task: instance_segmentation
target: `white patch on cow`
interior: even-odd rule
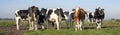
[[[97,25],[97,29],[101,28],[101,19],[97,19],[96,21]]]
[[[42,29],[46,29],[45,28],[42,24]]]
[[[94,12],[92,12],[93,18],[94,16]]]
[[[19,11],[21,10],[16,10],[15,13],[16,14],[18,15],[18,11]]]
[[[19,21],[20,17],[15,17],[16,21],[16,25],[18,31],[19,29]]]
[[[77,14],[79,11],[79,7],[75,9],[75,16],[77,16]]]
[[[50,16],[49,20],[54,22],[54,20],[57,26],[57,30],[61,29],[60,28],[60,23],[59,22],[61,21],[59,16],[53,12],[57,9],[53,9],[53,11]]]
[[[70,18],[66,15],[64,15],[66,20]]]
[[[57,13],[56,15],[54,12],[56,9],[53,9],[53,11],[50,16],[50,19],[48,20],[55,21],[58,19]]]

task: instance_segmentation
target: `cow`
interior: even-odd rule
[[[75,27],[75,31],[80,30],[78,29],[82,30],[82,25],[85,18],[85,12],[82,8],[78,7],[73,10],[74,11],[73,16]]]
[[[70,14],[69,16],[69,11],[65,10],[67,11],[63,11],[64,15],[64,16],[62,20],[65,20],[66,26],[67,29],[68,27],[69,22],[70,20],[70,16],[69,18]]]
[[[19,30],[19,27],[20,21],[24,21],[24,20],[28,21],[29,25],[29,30],[33,30],[33,29],[37,30],[37,23],[33,23],[37,21],[38,21],[37,18],[39,14],[39,10],[38,7],[32,6],[27,9],[29,10],[16,10],[15,13],[15,17],[17,30]]]
[[[104,9],[101,9],[99,6],[96,10],[95,8],[94,17],[94,18],[97,24],[97,29],[101,28],[101,24],[105,16]]]
[[[57,28],[57,30],[59,30],[61,26],[59,25],[61,25],[61,21],[64,16],[63,9],[61,8],[57,8],[53,9],[48,9],[47,13],[46,11],[46,15],[47,23],[48,21],[49,23],[48,22],[47,25],[48,28],[49,26],[48,27],[49,24],[50,23],[52,23],[53,25],[56,24]]]
[[[45,23],[46,19],[45,14],[46,16],[47,9],[45,8],[41,8],[38,19],[37,23],[43,28],[41,29],[45,29],[44,25],[42,24]]]
[[[86,17],[87,15],[88,22],[91,27],[93,24],[93,22],[95,22],[94,16],[94,12],[87,12]]]
[[[74,18],[73,15],[74,17],[74,12],[70,13],[69,17],[70,15],[69,19],[70,17],[70,24],[72,29],[73,27]],[[74,10],[73,9],[73,11],[74,11]]]

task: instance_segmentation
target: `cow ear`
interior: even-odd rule
[[[99,9],[94,9],[97,10]]]
[[[102,10],[104,10],[103,8]]]
[[[72,11],[75,11],[75,9],[72,9]]]

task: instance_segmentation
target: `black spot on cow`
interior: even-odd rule
[[[28,10],[19,10],[18,13],[18,17],[19,15],[22,19],[26,19],[28,16],[28,12],[29,14]]]
[[[74,13],[71,13],[70,15],[73,20],[74,18]]]
[[[89,15],[89,18],[93,18],[95,17],[91,14],[93,13],[89,13],[88,17]]]
[[[46,18],[50,18],[51,13],[52,15],[53,10],[51,9],[49,9],[47,15],[46,13]]]

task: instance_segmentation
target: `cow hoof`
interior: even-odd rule
[[[97,29],[100,29],[102,27],[97,27]]]

